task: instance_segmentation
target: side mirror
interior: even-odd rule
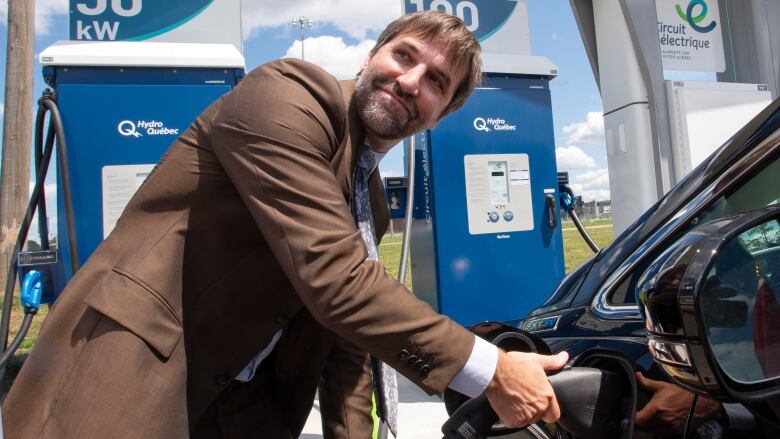
[[[707,315],[708,327],[712,329],[717,328],[730,328],[735,329],[745,327],[748,317],[749,306],[746,301],[741,299],[738,291],[732,287],[726,285],[722,285],[716,279],[712,279],[712,283],[717,285],[705,285],[704,290],[709,293],[703,295],[700,305],[702,315]]]
[[[636,293],[649,332],[648,345],[654,358],[678,384],[697,392],[720,398],[748,402],[760,401],[780,396],[780,204],[721,219],[699,226],[675,242],[649,266],[639,281]]]

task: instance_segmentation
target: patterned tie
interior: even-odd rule
[[[369,260],[378,261],[378,253],[374,225],[371,211],[368,188],[369,176],[376,166],[376,159],[373,153],[366,146],[357,161],[354,173],[353,183],[354,187],[352,205],[354,216],[367,250]],[[372,369],[374,376],[375,391],[378,397],[377,406],[378,415],[387,425],[393,435],[397,437],[397,418],[398,392],[395,371],[386,364],[372,357]]]

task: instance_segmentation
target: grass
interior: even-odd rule
[[[38,314],[34,318],[32,325],[21,346],[9,363],[2,387],[4,395],[36,341],[43,321],[48,312],[48,306],[43,304]],[[567,272],[571,270],[594,254],[585,243],[572,223],[563,222],[564,259]],[[401,253],[403,234],[394,234],[383,238],[379,247],[379,254],[380,260],[392,276],[397,278]],[[612,224],[611,220],[599,220],[584,223],[586,228],[599,247],[603,247],[609,244],[613,239]],[[10,330],[11,336],[9,342],[15,337],[25,313],[18,302],[18,292],[16,293],[12,310]],[[410,289],[412,288],[411,269],[408,264],[407,268],[405,285]],[[2,299],[0,294],[0,304]]]
[[[584,241],[573,223],[568,223],[564,222],[563,227],[564,256],[566,271],[568,272],[575,268],[594,254]],[[606,246],[614,239],[611,220],[598,220],[600,221],[588,222],[583,224],[593,240],[600,249]]]
[[[386,269],[394,278],[398,278],[400,263],[403,235],[399,233],[394,235],[387,235],[383,238],[379,247],[379,257],[381,262],[385,265]],[[407,288],[412,289],[411,263],[407,263],[407,266],[405,284]]]
[[[15,354],[9,361],[6,367],[6,372],[2,384],[2,395],[4,396],[35,343],[38,337],[43,320],[48,313],[48,305],[42,305],[38,313],[34,317],[29,330]],[[19,294],[17,289],[15,294],[12,308],[9,333],[10,331],[9,344],[13,341],[17,334],[24,317],[24,311],[21,306],[18,298]],[[4,294],[0,294],[0,304],[2,302]]]

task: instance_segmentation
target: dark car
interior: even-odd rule
[[[780,203],[780,100],[776,100],[658,201],[609,245],[570,273],[541,307],[531,312],[520,324],[520,328],[543,338],[553,353],[565,350],[569,353],[575,366],[591,366],[609,370],[624,375],[626,390],[615,398],[622,398],[623,437],[647,437],[642,433],[634,431],[633,420],[636,412],[648,399],[638,388],[632,373],[640,371],[653,379],[669,380],[648,351],[646,327],[637,305],[635,293],[641,277],[655,259],[684,235],[699,226],[724,217]],[[548,427],[545,431],[534,429],[521,433],[527,437],[555,437]],[[570,437],[566,432],[559,432],[560,437]]]

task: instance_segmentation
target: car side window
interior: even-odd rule
[[[774,204],[780,203],[780,160],[775,159],[773,162],[730,194],[721,197],[695,219],[698,224],[702,224],[723,217]]]
[[[780,203],[780,158],[776,154],[769,163],[741,184],[732,189],[717,199],[695,217],[690,220],[680,232],[670,239],[674,240],[688,232],[692,227],[727,216],[771,205]],[[608,304],[618,306],[632,305],[636,303],[634,292],[637,280],[656,256],[645,257],[645,262],[634,268],[633,272],[608,296]],[[780,136],[780,131],[776,131],[770,138]],[[658,253],[666,247],[662,245]]]

